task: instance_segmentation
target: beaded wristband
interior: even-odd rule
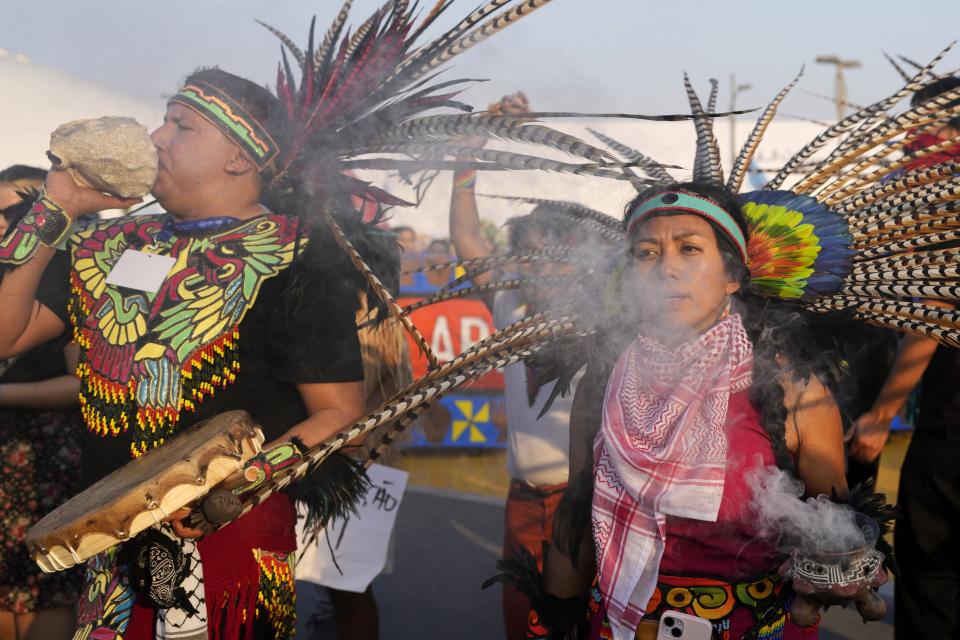
[[[56,247],[65,239],[69,232],[72,223],[71,219],[58,204],[51,199],[43,192],[24,219],[24,223],[32,217],[31,221],[41,244],[51,247]]]
[[[477,171],[473,169],[466,170],[459,170],[454,173],[454,190],[460,190],[473,189],[475,186],[477,178]]]
[[[59,205],[43,193],[39,197],[30,210],[21,220],[0,242],[0,263],[20,265],[28,261],[35,253],[39,246],[57,247],[68,235],[72,225],[72,221]]]

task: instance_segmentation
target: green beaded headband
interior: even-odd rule
[[[259,170],[263,171],[279,152],[279,147],[267,130],[236,101],[224,92],[208,82],[197,81],[183,87],[168,102],[181,104],[197,112],[219,129],[240,147],[251,154]]]
[[[638,224],[656,212],[683,212],[700,216],[716,224],[733,242],[739,251],[744,264],[747,264],[747,242],[744,234],[731,215],[717,203],[709,199],[699,195],[683,191],[669,191],[660,193],[634,207],[627,217],[627,234],[631,233]]]

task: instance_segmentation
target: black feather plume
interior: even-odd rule
[[[345,519],[352,513],[356,513],[357,505],[371,485],[363,464],[350,456],[342,453],[335,453],[330,456],[314,471],[291,485],[285,490],[292,499],[303,503],[306,508],[304,528],[310,536],[316,536],[332,519]],[[308,449],[294,437],[294,442],[303,452]]]

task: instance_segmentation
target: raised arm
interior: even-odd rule
[[[459,259],[464,260],[487,257],[492,253],[483,237],[475,191],[477,175],[475,170],[465,169],[454,172],[450,209],[449,224],[450,238]],[[521,113],[530,110],[526,97],[521,93],[510,96],[506,96],[499,102],[489,106],[488,111],[492,113]],[[471,276],[474,284],[485,284],[493,278],[490,271]],[[465,145],[479,148],[485,146],[486,140],[482,138],[471,138],[464,141]],[[461,157],[457,159],[465,161],[470,157]]]
[[[450,238],[459,260],[488,257],[491,253],[483,238],[475,192],[476,172],[472,170],[459,170],[454,173],[449,218],[449,228]],[[472,276],[473,284],[484,284],[491,280],[490,271]],[[477,139],[474,144],[480,148],[485,142],[481,139]]]
[[[57,315],[37,301],[37,290],[44,272],[55,252],[54,247],[65,239],[72,220],[82,215],[110,208],[124,208],[135,204],[139,200],[118,198],[106,195],[92,189],[78,186],[65,171],[50,170],[47,178],[44,197],[0,243],[0,261],[18,265],[5,276],[0,284],[0,358],[16,356],[57,336],[67,328]]]

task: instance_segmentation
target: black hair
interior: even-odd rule
[[[40,168],[24,165],[13,165],[1,171],[0,172],[0,183],[9,183],[24,180],[33,180],[42,182],[46,179],[47,171]]]
[[[197,69],[184,80],[186,84],[200,81],[209,83],[226,93],[263,126],[275,140],[280,149],[279,157],[260,173],[267,183],[276,170],[288,147],[286,119],[282,103],[266,88],[250,80],[215,67]]]
[[[0,211],[8,226],[7,233],[9,233],[29,211],[33,203],[39,196],[41,186],[47,175],[47,170],[25,165],[13,165],[0,172],[0,184],[7,184],[22,181],[30,181],[38,183],[37,186],[29,185],[23,185],[17,191],[21,200]]]
[[[765,429],[770,438],[778,466],[789,470],[795,467],[786,446],[786,422],[788,411],[784,403],[785,394],[782,382],[786,374],[792,381],[807,382],[813,374],[835,394],[838,388],[838,376],[833,361],[822,352],[809,328],[810,314],[798,304],[759,296],[750,289],[748,270],[732,240],[718,225],[708,220],[714,230],[727,274],[740,284],[740,290],[733,295],[735,310],[741,314],[745,330],[754,347],[753,383],[750,392],[751,401],[758,409]],[[625,223],[632,209],[656,194],[666,191],[682,190],[709,198],[729,213],[749,241],[748,225],[736,195],[724,188],[708,183],[688,182],[645,190],[626,207]]]
[[[547,244],[552,245],[556,244],[563,245],[567,244],[572,232],[581,229],[571,225],[565,217],[554,214],[552,206],[546,202],[535,206],[529,214],[508,219],[505,224],[508,228],[508,243],[510,251],[514,253],[522,252],[528,248],[523,246],[523,240],[525,235],[530,232],[543,233],[547,238]]]
[[[451,241],[444,239],[435,239],[431,240],[427,246],[427,252],[429,252],[436,246],[440,246],[445,253],[450,254],[452,250]]]
[[[916,107],[925,102],[941,94],[960,88],[960,76],[947,76],[933,81],[925,85],[919,90],[915,92],[911,99],[911,106]],[[948,120],[947,125],[960,130],[960,115],[959,115]],[[960,98],[959,98],[948,103],[946,106],[953,109],[960,108]]]

